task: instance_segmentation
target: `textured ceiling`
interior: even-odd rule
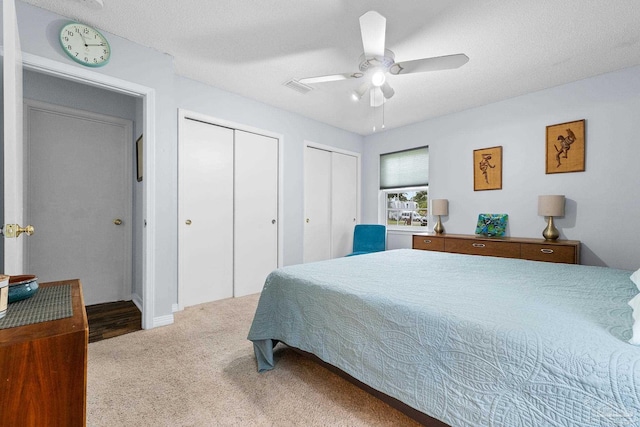
[[[25,2],[82,22],[173,56],[178,74],[362,135],[371,134],[375,122],[380,130],[383,109],[372,109],[365,98],[356,104],[348,94],[361,84],[359,80],[317,84],[311,92],[302,94],[282,85],[290,79],[357,71],[362,48],[358,18],[368,10],[375,10],[387,18],[386,47],[395,52],[396,62],[464,52],[471,60],[460,69],[387,77],[396,94],[383,108],[386,129],[397,127],[620,69],[640,64],[640,2],[636,0],[430,0],[365,1],[361,0],[105,0],[103,9],[93,9],[84,0],[25,0]]]

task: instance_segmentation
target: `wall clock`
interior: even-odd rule
[[[63,51],[73,60],[82,65],[92,67],[99,67],[108,63],[111,53],[111,49],[107,40],[98,30],[87,25],[76,22],[71,22],[61,27],[59,38]]]

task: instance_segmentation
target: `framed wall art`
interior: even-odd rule
[[[502,146],[474,150],[473,155],[474,187],[474,191],[502,189]]]
[[[137,181],[140,182],[143,180],[143,137],[142,135],[137,139],[136,144],[136,153],[137,173]]]
[[[585,119],[548,126],[546,128],[546,174],[585,171]]]

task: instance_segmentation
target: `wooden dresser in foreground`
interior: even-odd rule
[[[70,284],[73,315],[62,319],[42,322],[0,330],[0,426],[58,426],[73,427],[86,425],[86,392],[88,337],[88,327],[81,286],[78,280],[63,281],[40,284],[41,288]]]
[[[565,240],[547,241],[543,239],[506,237],[502,238],[494,238],[472,235],[460,235],[452,234],[430,235],[413,235],[413,243],[412,248],[416,249],[466,254],[513,258],[550,262],[579,264],[580,242],[572,240]]]

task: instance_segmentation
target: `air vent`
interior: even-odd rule
[[[305,94],[313,90],[313,88],[309,86],[299,82],[294,79],[292,79],[284,83],[284,86],[288,87],[300,93]]]

